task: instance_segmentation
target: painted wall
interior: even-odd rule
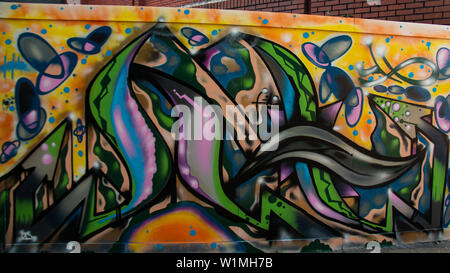
[[[336,251],[351,247],[364,247],[371,240],[383,245],[447,238],[450,217],[448,188],[450,111],[450,56],[447,26],[414,24],[302,15],[193,9],[137,7],[10,4],[0,4],[0,93],[2,104],[0,115],[0,240],[3,252],[159,252],[188,251],[215,252]],[[173,127],[184,132],[198,121],[203,122],[192,138],[185,134],[176,138]],[[224,114],[230,105],[237,110],[235,118]],[[271,130],[259,131],[264,123]],[[256,112],[244,112],[247,106]]]

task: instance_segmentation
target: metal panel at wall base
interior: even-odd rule
[[[384,246],[407,242],[433,241],[448,238],[449,207],[450,55],[448,26],[305,15],[182,8],[47,5],[3,3],[0,7],[0,148],[0,243],[2,252],[324,252],[366,247],[370,242]]]

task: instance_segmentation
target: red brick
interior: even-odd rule
[[[410,15],[414,13],[412,9],[404,9],[402,10],[398,10],[396,11],[396,15]]]
[[[445,18],[447,19],[441,19],[433,20],[433,24],[449,25],[450,25],[450,18]]]
[[[360,9],[355,9],[355,13],[363,13],[370,12],[370,8],[358,8]]]
[[[389,5],[388,9],[391,10],[404,9],[405,7],[405,5],[403,4],[400,4],[396,5]]]
[[[424,19],[439,19],[443,17],[443,14],[441,13],[426,13],[428,14],[424,14]]]
[[[395,16],[396,12],[393,10],[394,11],[379,12],[379,15],[382,16]]]
[[[426,7],[433,6],[438,6],[443,5],[443,0],[437,0],[439,1],[433,0],[429,0],[431,1],[426,1],[425,4]]]
[[[348,8],[360,8],[364,5],[361,3],[355,3],[351,4],[347,4]]]
[[[424,4],[421,2],[417,2],[413,3],[409,3],[407,4],[406,5],[407,10],[409,8],[419,8],[423,7]]]
[[[377,18],[379,16],[378,13],[379,12],[375,12],[371,13],[365,13],[363,14],[363,18]]]
[[[334,7],[333,5],[333,10],[342,10],[347,8],[347,6],[345,5],[335,5]]]
[[[427,8],[425,8],[415,9],[415,12],[416,14],[427,13],[433,12],[433,8],[431,7]]]
[[[423,15],[421,14],[416,14],[414,15],[410,15],[405,17],[406,20],[409,21],[414,21],[423,19]]]

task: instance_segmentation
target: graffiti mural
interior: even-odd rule
[[[271,13],[141,7],[39,5],[0,3],[0,59],[2,108],[0,112],[0,243],[2,252],[60,252],[81,251],[104,252],[308,252],[316,250],[339,251],[344,246],[364,246],[375,241],[385,245],[447,238],[450,221],[449,156],[450,109],[450,47],[448,26],[438,26]]]

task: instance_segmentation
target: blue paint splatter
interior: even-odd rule
[[[353,133],[354,136],[357,136],[358,135],[358,131],[356,130],[354,130]]]
[[[373,75],[372,77],[371,75],[368,79],[369,81],[373,81],[374,79]]]
[[[132,32],[131,28],[127,28],[125,31],[126,34],[130,34]]]
[[[87,62],[87,60],[86,59],[82,59],[81,62],[82,64],[86,64]]]
[[[55,122],[55,118],[54,117],[50,117],[49,119],[49,123],[53,124]]]
[[[355,69],[354,68],[354,66],[353,65],[349,65],[348,69],[351,70]]]
[[[157,244],[157,247],[158,251],[162,251],[163,247],[162,244]]]
[[[218,31],[216,30],[214,30],[210,33],[214,36],[218,34]]]
[[[43,34],[46,34],[47,32],[47,30],[46,29],[42,29],[40,32]]]
[[[268,24],[269,22],[269,20],[267,19],[265,19],[261,22],[264,24]]]
[[[424,69],[424,65],[421,65],[420,68],[423,69]]]
[[[217,244],[215,243],[211,243],[211,249],[215,249],[217,246]]]
[[[309,39],[309,33],[305,32],[304,34],[303,32],[303,38],[307,39],[308,37]]]
[[[78,151],[78,154],[81,158],[83,155],[83,151]]]
[[[106,56],[109,56],[113,53],[109,50],[106,51]]]
[[[402,97],[400,96],[399,95],[398,100],[402,100]]]
[[[16,5],[12,5],[9,7],[13,10],[15,10],[19,7]]]
[[[195,230],[191,230],[189,234],[192,236],[195,236],[196,235],[196,231]]]
[[[430,50],[431,42],[427,42],[426,45],[428,48],[428,50]]]
[[[69,93],[70,92],[70,88],[68,87],[66,87],[63,89],[64,93]]]
[[[368,119],[367,122],[369,124],[373,123],[372,122],[372,119]]]
[[[385,42],[386,40],[386,43],[388,43],[390,42],[390,38],[386,38]]]
[[[91,25],[90,24],[86,24],[85,27],[86,30],[90,29]]]
[[[5,44],[10,45],[11,44],[11,40],[9,39],[8,38],[5,42]]]
[[[433,88],[432,91],[435,92],[438,90],[435,88]]]
[[[408,75],[409,78],[413,78],[414,77],[414,73],[412,72],[411,71]]]
[[[187,15],[191,12],[189,10],[185,10],[184,13],[186,15]]]
[[[15,107],[14,106],[10,106],[9,110],[12,111],[16,110],[15,109]]]

